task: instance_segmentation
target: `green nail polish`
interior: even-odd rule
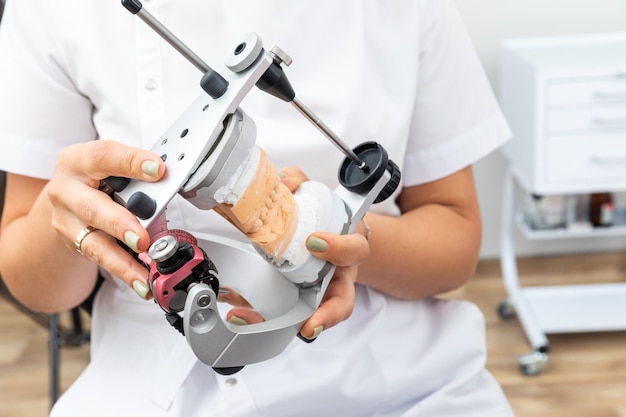
[[[146,283],[141,280],[134,280],[132,284],[133,289],[137,294],[140,297],[145,300],[147,297],[149,290],[149,288]]]
[[[126,231],[124,235],[124,240],[126,245],[135,252],[139,253],[138,247],[139,235],[138,235],[132,231]]]
[[[311,338],[311,339],[315,339],[316,338],[321,334],[324,329],[324,326],[322,325],[318,325],[314,330],[314,332]]]
[[[142,163],[142,171],[146,174],[152,177],[156,177],[158,176],[159,164],[158,162],[151,160],[147,160]]]
[[[237,316],[231,316],[228,320],[228,322],[234,325],[238,325],[239,326],[248,324],[245,320]]]
[[[326,241],[315,236],[311,236],[308,240],[306,244],[306,247],[311,250],[315,251],[320,252],[326,251],[328,249],[328,245]]]
[[[323,331],[324,330],[324,326],[322,325],[320,325],[315,328],[313,333],[311,337],[310,338],[305,336],[301,334],[302,336],[303,337],[308,340],[311,341],[315,340]]]

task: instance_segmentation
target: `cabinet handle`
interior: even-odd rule
[[[591,121],[594,125],[601,126],[619,126],[623,125],[626,126],[626,118],[623,117],[619,118],[608,118],[594,117]]]
[[[597,100],[605,101],[606,100],[621,100],[626,99],[626,91],[608,92],[604,91],[598,91],[593,94],[593,98]]]
[[[592,164],[604,166],[615,165],[626,165],[626,155],[618,156],[595,155],[591,155],[590,160]]]

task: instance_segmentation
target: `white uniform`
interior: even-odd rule
[[[97,296],[93,316],[91,364],[53,409],[52,416],[343,416],[504,416],[513,415],[498,385],[484,369],[486,351],[483,317],[476,307],[466,302],[437,300],[401,301],[358,285],[353,317],[324,333],[311,345],[295,339],[281,355],[263,363],[250,365],[234,376],[220,376],[196,360],[183,338],[166,323],[158,306],[144,301],[118,280],[108,279]],[[453,173],[488,154],[509,137],[508,130],[451,0],[278,0],[263,2],[248,0],[145,0],[144,6],[218,71],[228,48],[246,32],[256,31],[268,46],[275,43],[291,55],[295,62],[286,70],[300,100],[312,109],[350,146],[372,139],[381,143],[401,169],[405,186],[427,182]],[[104,138],[148,148],[200,93],[200,73],[145,25],[114,0],[9,0],[0,41],[0,169],[41,178],[52,177],[57,152],[64,146],[81,141]],[[313,178],[335,187],[337,167],[343,156],[288,104],[254,90],[241,106],[257,123],[258,142],[276,166],[297,165]],[[185,201],[174,201],[167,213],[173,225],[195,232],[214,230],[215,214],[198,210]],[[372,210],[391,215],[399,213],[392,197]]]

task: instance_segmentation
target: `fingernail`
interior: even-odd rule
[[[152,177],[156,177],[158,176],[159,164],[158,162],[151,160],[147,160],[142,163],[142,171],[146,174]]]
[[[320,325],[315,328],[313,333],[311,337],[306,339],[310,340],[313,340],[317,338],[323,331],[324,330],[324,326],[322,325]]]
[[[248,324],[245,320],[237,316],[232,315],[228,320],[228,322],[234,325],[238,325],[239,326]]]
[[[279,171],[278,174],[281,179],[283,179],[287,177],[287,175],[281,171]]]
[[[217,301],[220,302],[229,302],[230,297],[231,293],[230,289],[229,289],[225,287],[220,287],[218,291],[217,297]]]
[[[145,300],[147,297],[149,290],[149,288],[145,282],[141,280],[136,280],[132,282],[132,284],[133,290],[136,292],[138,296]]]
[[[326,251],[328,248],[328,244],[326,241],[315,236],[311,236],[308,240],[306,244],[306,247],[311,250],[315,251],[320,252]]]
[[[139,235],[134,232],[129,230],[125,232],[124,237],[125,244],[136,253],[139,253],[138,247]]]

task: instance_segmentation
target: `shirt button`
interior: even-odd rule
[[[146,89],[152,91],[157,89],[158,87],[158,83],[155,79],[151,78],[146,81],[145,86]]]
[[[237,385],[238,381],[236,378],[229,378],[224,381],[224,384],[229,387],[233,387]]]

